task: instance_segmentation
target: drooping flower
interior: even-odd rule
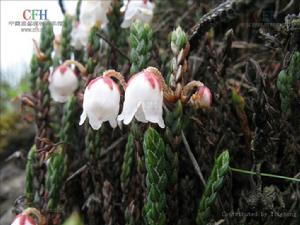
[[[78,86],[78,79],[77,77],[71,68],[63,65],[62,65],[58,67],[57,67],[53,73],[49,76],[49,88],[51,96],[52,97],[54,101],[63,103],[67,101],[69,96],[71,96]]]
[[[97,24],[105,25],[106,24],[108,20],[106,15],[107,13],[111,8],[111,0],[89,0],[87,1],[82,1],[81,8],[80,18],[80,22],[89,29],[93,26]]]
[[[36,225],[35,221],[32,218],[25,214],[21,214],[17,215],[15,219],[11,225]]]
[[[192,105],[196,107],[197,108],[209,108],[211,106],[212,102],[212,96],[211,92],[209,88],[205,86],[200,86],[196,92],[197,93],[193,94],[190,100]]]
[[[75,26],[73,28],[71,34],[71,44],[76,50],[80,50],[86,46],[88,41],[88,37],[89,31],[88,27],[84,26],[82,23],[78,22],[77,22]]]
[[[153,16],[153,14],[154,4],[152,3],[148,0],[130,0],[125,11],[124,20],[121,25],[122,28],[126,28],[130,27],[133,22],[137,20],[139,20],[143,22],[148,23],[150,22]]]
[[[119,112],[120,97],[120,93],[119,86],[109,77],[105,75],[113,70],[108,70],[104,75],[94,79],[90,81],[84,92],[83,109],[82,116],[81,114],[79,125],[82,125],[88,117],[89,123],[94,130],[98,130],[101,126],[103,122],[108,121],[114,129],[117,125],[117,121],[116,119]]]
[[[162,86],[160,80],[157,75],[158,70],[154,68],[150,67],[135,75],[129,80],[128,85],[125,91],[125,99],[122,112],[118,117],[118,121],[123,121],[124,124],[129,124],[134,117],[139,121],[145,123],[149,122],[153,123],[157,123],[161,128],[165,127],[164,121],[162,116],[163,112],[162,105],[163,107],[163,93]]]

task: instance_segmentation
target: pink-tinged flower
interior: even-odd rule
[[[89,31],[88,27],[84,26],[82,23],[78,22],[73,28],[71,34],[71,44],[76,50],[80,50],[86,46],[88,42],[88,37]]]
[[[58,67],[57,67],[53,73],[49,76],[49,88],[51,96],[52,97],[54,101],[63,103],[67,101],[69,96],[71,96],[77,88],[78,86],[78,79],[77,77],[71,68],[70,68],[66,66],[62,65]]]
[[[125,91],[125,99],[122,113],[118,116],[118,120],[123,122],[125,124],[129,124],[134,117],[139,121],[145,123],[149,122],[156,123],[162,128],[166,127],[162,116],[163,112],[162,105],[163,107],[163,92],[160,80],[156,75],[152,68],[148,68],[143,71],[135,75],[129,80],[128,85]]]
[[[17,215],[15,219],[11,225],[36,225],[36,223],[32,218],[25,214],[21,214]]]
[[[111,0],[89,0],[87,1],[82,1],[81,7],[80,20],[81,23],[88,28],[90,28],[95,25],[98,24],[104,25],[106,24],[108,20],[106,15],[111,8]]]
[[[130,27],[132,23],[133,23],[137,20],[139,20],[143,22],[148,23],[150,22],[153,16],[153,14],[154,4],[152,3],[148,0],[130,0],[125,11],[124,20],[121,25],[122,28],[126,28]]]
[[[89,123],[94,130],[98,130],[101,126],[103,122],[108,121],[113,128],[117,127],[117,123],[116,119],[119,112],[120,96],[120,92],[119,87],[110,77],[103,75],[103,76],[93,79],[88,85],[85,90],[84,94],[83,107],[83,111],[80,120],[79,125],[82,125],[88,116]]]
[[[212,102],[212,96],[211,92],[209,88],[205,86],[200,86],[195,94],[192,95],[191,100],[191,104],[197,108],[209,108],[211,106]]]

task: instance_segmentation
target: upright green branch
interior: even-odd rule
[[[37,110],[36,115],[38,131],[37,132],[38,139],[36,144],[38,149],[44,147],[44,144],[40,142],[40,138],[50,138],[49,121],[50,99],[50,95],[48,87],[48,77],[50,73],[49,69],[52,64],[52,60],[51,55],[53,51],[53,46],[54,36],[53,27],[50,22],[44,23],[41,31],[40,44],[39,48],[43,55],[43,59],[39,59],[40,72],[37,85],[37,94],[36,92],[37,104],[36,108]]]
[[[300,54],[299,52],[295,52],[292,57],[291,61],[287,69],[280,72],[277,81],[277,86],[280,93],[281,104],[281,108],[283,112],[288,112],[286,111],[291,110],[291,105],[293,100],[294,101],[297,94],[297,90],[296,87],[298,81],[299,83],[300,79]]]
[[[107,27],[109,38],[112,43],[119,48],[122,48],[122,46],[126,45],[127,36],[126,35],[126,31],[120,27],[123,20],[120,9],[121,9],[122,5],[123,5],[121,0],[114,0],[112,4],[112,9],[107,15],[108,20],[109,22]],[[125,63],[124,58],[118,57],[119,56],[114,48],[110,48],[108,54],[110,60],[109,65],[110,63],[111,68],[117,69],[121,65]]]
[[[73,145],[74,146],[76,126],[75,127],[76,121],[76,98],[75,96],[71,96],[64,106],[62,122],[62,127],[60,135],[61,141],[69,145]]]
[[[166,111],[165,122],[166,126],[165,133],[165,138],[168,144],[166,147],[166,162],[168,182],[168,192],[167,196],[168,212],[168,216],[169,222],[174,223],[178,220],[178,182],[179,164],[179,160],[178,147],[181,142],[181,131],[185,124],[183,116],[183,106],[179,100],[172,111]]]
[[[130,53],[131,65],[130,74],[134,74],[147,67],[149,61],[151,56],[152,44],[152,40],[153,34],[152,30],[148,24],[143,24],[142,22],[138,21],[134,23],[133,23],[130,29],[130,35],[129,40],[131,49]]]
[[[125,148],[124,158],[122,166],[122,170],[120,179],[121,181],[121,187],[124,194],[128,193],[128,189],[130,181],[131,172],[133,164],[134,155],[135,149],[134,141],[134,137],[132,133],[130,133],[128,137],[127,142]]]
[[[170,62],[170,67],[171,73],[167,79],[167,82],[174,88],[176,87],[177,83],[181,83],[184,74],[186,73],[187,69],[187,56],[189,52],[189,46],[188,39],[186,33],[180,28],[182,27],[177,27],[171,34],[171,48],[173,55],[173,56]]]
[[[151,56],[153,31],[148,24],[144,24],[141,22],[136,22],[131,26],[130,31],[129,42],[131,50],[130,51],[130,55],[131,65],[130,74],[133,75],[146,68],[149,62]],[[130,134],[129,132],[127,143],[125,150],[124,159],[122,167],[121,182],[122,184],[123,196],[128,196],[128,184],[133,177],[134,172],[133,170],[135,143],[135,141],[140,142],[140,130],[138,125],[133,121],[131,125]],[[135,207],[130,207],[131,201],[127,201],[123,198],[125,201],[125,221],[126,225],[133,224],[133,221],[137,221],[141,218],[133,218],[133,216],[130,212],[136,210],[136,207],[142,206],[142,202],[137,199],[141,199],[142,192],[143,186],[142,188],[143,176],[142,171],[144,166],[143,157],[141,152],[136,152],[137,156],[135,164],[136,168],[135,167],[137,181],[140,182],[140,187],[138,191],[132,190],[134,193],[136,203]],[[129,208],[133,208],[135,210],[130,210]]]
[[[218,193],[221,188],[222,188],[224,181],[224,179],[229,169],[229,153],[227,150],[225,151],[219,155],[215,162],[213,169],[209,178],[203,194],[202,195],[198,209],[198,212],[196,221],[198,225],[206,225],[210,216],[212,208],[217,198]]]
[[[62,61],[64,61],[71,58],[72,49],[71,42],[71,38],[72,24],[73,22],[71,16],[67,15],[65,15],[63,23],[61,38],[61,55]]]
[[[36,190],[34,184],[34,162],[36,159],[36,147],[37,146],[33,145],[28,153],[26,166],[25,177],[25,189],[24,193],[26,198],[26,205],[28,206],[32,206]]]
[[[165,145],[162,138],[160,136],[153,128],[149,128],[146,132],[144,136],[143,149],[144,149],[146,169],[147,171],[146,181],[147,191],[147,198],[145,208],[144,206],[145,220],[146,224],[151,225],[162,225],[166,224],[166,193],[167,182],[166,161],[165,157],[166,151]]]
[[[64,178],[65,170],[65,156],[63,148],[60,144],[56,150],[51,157],[47,167],[46,185],[48,200],[47,209],[51,212],[57,213],[57,211],[60,201],[60,193]]]
[[[96,34],[99,28],[97,26],[93,26],[90,31],[88,39],[88,59],[86,67],[89,74],[91,74],[94,70],[95,67],[97,63],[97,52],[99,51],[100,47],[100,40],[98,36]]]
[[[36,88],[38,76],[39,76],[38,72],[39,66],[39,62],[36,55],[33,55],[31,59],[30,68],[30,88],[32,93],[36,92]]]

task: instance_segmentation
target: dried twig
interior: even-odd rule
[[[130,62],[130,60],[126,54],[124,53],[110,41],[105,36],[99,32],[97,32],[96,35],[101,38],[110,45],[111,48],[116,51],[127,60]]]
[[[189,156],[191,160],[195,170],[198,175],[204,186],[206,186],[206,182],[204,178],[200,168],[191,150],[187,140],[183,131],[181,131],[181,134],[183,141],[184,144]]]

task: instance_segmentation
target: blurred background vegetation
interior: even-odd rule
[[[34,126],[27,121],[31,119],[26,117],[28,112],[22,110],[19,96],[29,90],[29,74],[25,72],[21,79],[15,78],[13,69],[10,71],[1,71],[0,90],[0,157],[0,168],[2,163],[2,161],[15,151],[22,151],[32,144],[34,136]]]

